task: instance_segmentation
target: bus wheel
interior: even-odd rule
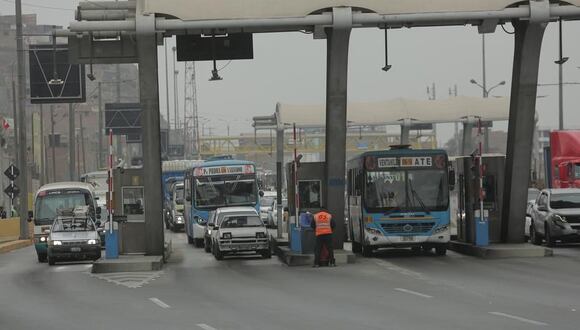
[[[362,248],[361,244],[353,240],[352,243],[352,252],[355,253],[360,253],[362,252]]]
[[[439,247],[436,247],[435,249],[436,255],[441,256],[442,256],[446,255],[447,251],[447,247],[443,246]]]
[[[195,239],[194,242],[196,248],[202,248],[204,245],[204,239]]]
[[[371,247],[363,244],[362,247],[362,253],[363,257],[372,257],[373,253],[373,251]]]
[[[193,238],[191,238],[188,234],[187,237],[188,244],[193,244],[194,242]]]

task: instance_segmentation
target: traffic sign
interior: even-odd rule
[[[20,172],[18,168],[12,164],[8,168],[4,173],[9,180],[14,181],[20,174]]]
[[[19,187],[13,183],[11,183],[4,191],[7,196],[12,200],[13,200],[19,195],[20,191]]]

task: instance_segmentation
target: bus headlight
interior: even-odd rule
[[[207,223],[207,221],[205,219],[198,217],[196,219],[197,224],[201,225],[202,226],[206,225]]]
[[[47,237],[43,236],[39,238],[40,242],[46,242],[47,241]]]
[[[368,232],[367,233],[378,236],[383,236],[383,233],[378,229],[370,227],[368,227],[364,229]]]
[[[437,234],[447,231],[449,229],[449,225],[442,225],[444,226],[440,226],[436,228],[435,229],[433,233],[433,234]]]

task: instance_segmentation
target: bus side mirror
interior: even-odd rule
[[[28,211],[28,222],[32,222],[33,218],[33,211]]]

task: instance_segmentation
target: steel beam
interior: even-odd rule
[[[161,151],[161,144],[159,102],[157,41],[154,32],[154,16],[138,16],[137,44],[139,63],[140,102],[143,110],[142,120],[143,126],[143,146],[145,199],[144,203],[145,213],[145,243],[147,255],[164,255],[164,240],[162,204]]]
[[[326,28],[327,40],[327,56],[326,135],[325,157],[326,165],[326,180],[327,186],[324,193],[323,203],[335,219],[336,227],[334,231],[334,242],[337,249],[343,249],[344,227],[346,158],[347,116],[348,60],[350,36],[352,28],[352,15],[351,8],[333,8],[333,28]]]
[[[276,177],[277,205],[277,238],[282,238],[283,234],[283,219],[284,215],[283,208],[283,199],[282,195],[283,187],[283,176],[284,172],[283,168],[284,160],[284,133],[285,135],[284,123],[281,122],[280,111],[280,105],[278,102],[275,115],[277,127],[276,130]]]
[[[462,142],[461,155],[466,156],[470,155],[474,150],[473,137],[473,133],[474,123],[468,120],[463,123],[463,135]]]
[[[543,37],[549,18],[548,0],[532,1],[532,18],[528,21],[515,21],[515,45],[508,136],[504,193],[502,212],[502,241],[508,243],[524,243],[524,222],[527,199],[527,189],[530,178],[531,159],[533,146],[533,136],[535,124],[535,116],[539,63]]]
[[[452,12],[405,14],[383,14],[355,12],[352,16],[353,27],[409,27],[432,26],[469,25],[479,25],[493,21],[499,24],[517,19],[524,20],[531,18],[530,6],[524,5],[514,8],[508,8],[498,11]],[[318,26],[328,27],[332,25],[332,14],[327,12],[322,14],[310,15],[303,17],[220,20],[209,20],[187,21],[176,19],[157,18],[155,22],[156,32],[164,32],[168,35],[185,32],[196,33],[213,29],[247,29],[253,32],[284,32],[301,30]],[[73,32],[121,31],[136,31],[135,20],[129,19],[124,21],[109,20],[105,21],[91,21],[71,22],[69,29]],[[549,9],[549,19],[554,20],[561,18],[568,20],[580,20],[580,8],[575,6],[554,4]],[[533,4],[537,0],[531,0]]]

